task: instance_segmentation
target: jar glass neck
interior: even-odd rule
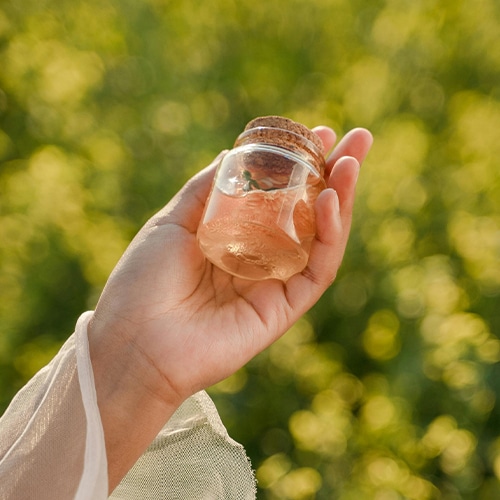
[[[264,143],[251,143],[238,146],[232,149],[228,154],[228,156],[236,156],[242,153],[270,153],[285,158],[293,163],[303,166],[308,172],[309,174],[315,177],[320,177],[320,172],[316,166],[312,164],[304,154],[300,154],[280,146],[277,146]]]

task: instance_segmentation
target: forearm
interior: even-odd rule
[[[113,490],[146,449],[183,401],[172,391],[168,391],[167,382],[163,380],[157,370],[130,340],[118,335],[108,335],[92,320],[89,325],[89,346],[97,396],[97,400],[104,433],[108,466],[109,492]]]

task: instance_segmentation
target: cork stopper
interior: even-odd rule
[[[246,125],[245,130],[247,130],[259,127],[266,127],[285,130],[292,132],[300,136],[302,136],[313,143],[321,152],[323,148],[323,144],[319,136],[303,124],[294,121],[288,118],[277,116],[266,116],[255,118]]]
[[[306,126],[287,118],[279,116],[263,116],[251,120],[246,126],[243,133],[236,139],[235,146],[260,143],[276,146],[289,150],[302,156],[317,169],[322,176],[324,170],[325,164],[323,152],[323,145],[320,137]]]

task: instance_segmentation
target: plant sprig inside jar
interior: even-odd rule
[[[243,176],[246,182],[243,187],[243,191],[248,192],[254,190],[270,191],[275,190],[280,188],[276,187],[273,182],[269,177],[262,179],[258,181],[252,177],[252,173],[248,170],[243,170]],[[261,184],[267,183],[271,187],[265,187]]]

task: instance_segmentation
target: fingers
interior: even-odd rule
[[[316,202],[316,214],[317,232],[312,244],[308,264],[303,272],[291,278],[286,285],[287,298],[290,306],[302,312],[311,307],[334,280],[342,261],[347,243],[351,226],[356,184],[361,164],[356,157],[346,156],[338,158],[328,179],[328,188],[321,193]],[[341,145],[343,152],[355,152],[362,160],[367,155],[365,149],[371,142],[371,136],[362,133],[352,135],[350,141]]]
[[[318,126],[312,129],[318,136],[319,136],[323,143],[323,154],[327,154],[333,147],[336,141],[336,135],[334,131],[330,128],[325,126]]]
[[[355,128],[346,134],[331,153],[327,159],[325,173],[327,179],[336,163],[341,157],[350,156],[354,158],[361,164],[365,158],[373,142],[373,138],[371,134],[368,130],[361,128]]]
[[[318,198],[316,205],[316,216],[317,234],[312,246],[308,265],[306,269],[307,277],[316,283],[326,288],[334,279],[340,266],[347,243],[352,219],[356,183],[359,171],[359,164],[355,158],[349,157],[343,157],[337,163],[329,183],[329,189],[324,190]]]
[[[286,298],[291,309],[297,318],[311,307],[334,280],[343,255],[343,232],[339,200],[335,190],[328,188],[323,191],[318,198],[316,204],[317,230],[316,236],[312,243],[308,263],[305,269],[300,273],[293,276],[286,282],[285,289]]]

